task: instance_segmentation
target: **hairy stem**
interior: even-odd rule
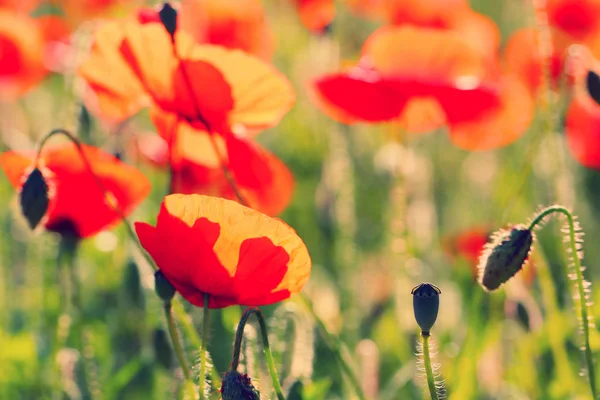
[[[593,399],[597,399],[597,391],[595,379],[595,373],[593,361],[593,355],[591,350],[590,341],[589,312],[586,300],[586,293],[580,257],[578,253],[574,218],[570,211],[562,206],[555,205],[546,208],[539,213],[530,224],[529,229],[531,230],[548,216],[554,213],[560,213],[566,216],[569,232],[569,247],[572,254],[575,272],[576,287],[579,297],[581,312],[581,321],[584,338],[584,353],[586,362],[588,379]]]
[[[232,371],[237,371],[239,364],[241,350],[241,346],[244,334],[244,329],[246,324],[252,315],[255,315],[258,321],[260,328],[261,337],[263,344],[263,349],[272,383],[277,396],[278,400],[285,400],[285,398],[277,373],[273,356],[270,348],[266,324],[264,316],[259,308],[247,308],[243,314],[238,325],[235,338],[233,354],[230,369]]]
[[[202,338],[201,359],[199,379],[199,387],[200,399],[204,399],[204,386],[206,373],[206,369],[207,357],[206,358],[207,349],[209,325],[209,294],[205,292],[204,296],[203,317]]]
[[[171,341],[177,358],[184,374],[186,390],[190,390],[191,399],[195,398],[193,387],[192,375],[186,358],[184,352],[180,336],[176,326],[172,311],[172,307],[170,302],[164,302],[164,311]]]
[[[438,397],[432,365],[430,353],[429,341],[430,335],[422,332],[421,334],[423,347],[423,355],[424,367],[426,372],[427,380],[428,387],[430,394],[432,400],[438,400]]]

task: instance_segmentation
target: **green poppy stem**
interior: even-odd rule
[[[263,344],[263,349],[273,386],[277,396],[278,400],[285,400],[285,398],[277,373],[273,356],[270,348],[266,324],[264,316],[259,308],[247,308],[244,312],[241,318],[236,333],[232,361],[230,367],[230,371],[237,371],[239,364],[241,350],[241,346],[244,334],[244,329],[248,321],[252,315],[255,315],[259,323],[261,336]]]
[[[428,387],[430,394],[432,400],[438,400],[438,396],[437,391],[432,365],[430,352],[429,341],[430,335],[423,332],[421,334],[423,349],[423,355],[424,367],[426,372],[427,380]]]
[[[554,213],[560,213],[566,216],[569,232],[569,247],[572,254],[575,272],[575,279],[581,310],[581,322],[584,339],[584,353],[586,362],[588,379],[593,399],[597,399],[597,392],[593,359],[590,343],[589,311],[586,299],[586,291],[580,258],[578,252],[575,225],[573,216],[569,210],[562,206],[556,205],[545,208],[539,212],[529,226],[530,231],[548,216]]]
[[[184,374],[184,380],[185,390],[189,392],[191,400],[195,398],[193,381],[191,371],[184,353],[182,342],[173,317],[171,302],[165,302],[163,307],[166,319],[168,329],[175,353]]]
[[[209,294],[205,292],[204,296],[203,317],[202,338],[201,359],[199,379],[199,388],[200,400],[204,399],[205,395],[204,390],[205,385],[204,385],[206,377],[207,349],[209,325],[210,320],[209,319]]]

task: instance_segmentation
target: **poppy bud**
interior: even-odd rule
[[[488,290],[494,290],[514,276],[523,266],[527,260],[534,240],[532,231],[523,225],[519,225],[509,230],[503,230],[499,231],[495,234],[492,242],[487,245],[485,250],[480,259],[479,267],[480,283]]]
[[[170,340],[166,331],[160,328],[158,328],[153,331],[153,347],[156,360],[158,364],[162,366],[166,369],[170,369],[173,364],[173,352],[171,347]]]
[[[260,392],[252,385],[250,377],[246,374],[241,374],[236,371],[230,371],[225,374],[222,384],[221,389],[222,400],[236,400],[240,399],[255,400],[260,400]]]
[[[586,87],[589,94],[594,100],[598,104],[600,105],[600,76],[594,71],[590,70],[587,74],[586,79]]]
[[[160,20],[165,28],[173,39],[175,33],[177,29],[177,11],[168,2],[164,2],[162,9],[159,12],[159,16]]]
[[[176,289],[174,287],[168,280],[160,270],[155,272],[155,292],[163,301],[167,303],[171,301],[175,294]]]
[[[22,212],[31,229],[35,229],[42,219],[48,210],[50,201],[49,192],[49,186],[40,169],[34,168],[28,176],[22,186],[19,199]]]
[[[428,335],[432,327],[435,323],[438,315],[439,305],[439,294],[441,294],[441,290],[433,284],[427,283],[423,283],[414,287],[411,292],[413,295],[413,305],[415,318],[422,331],[422,335]]]

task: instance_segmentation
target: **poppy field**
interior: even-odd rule
[[[600,0],[184,0],[169,2],[135,0],[0,0],[0,400],[167,399],[281,400],[528,399],[599,399],[600,307],[599,277],[600,193]]]

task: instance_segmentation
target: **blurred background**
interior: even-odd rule
[[[413,134],[393,123],[343,125],[330,118],[318,108],[306,89],[312,80],[358,60],[363,42],[384,22],[357,12],[360,1],[337,1],[334,19],[324,29],[308,30],[299,17],[299,5],[291,0],[263,0],[264,12],[274,43],[273,63],[294,85],[298,101],[277,127],[264,131],[257,139],[288,166],[296,179],[294,198],[280,217],[295,229],[308,246],[313,262],[311,278],[304,290],[330,333],[341,338],[368,399],[417,399],[423,396],[423,374],[417,367],[415,354],[419,331],[413,317],[411,287],[426,281],[441,287],[440,315],[433,331],[439,372],[451,399],[590,399],[586,380],[578,375],[583,363],[577,317],[573,311],[573,285],[567,278],[567,259],[559,222],[550,222],[538,232],[531,263],[497,292],[487,294],[476,281],[476,265],[480,250],[491,233],[512,223],[526,223],[542,205],[560,203],[572,208],[585,232],[585,275],[592,283],[592,298],[596,300],[600,249],[595,244],[600,222],[600,173],[577,162],[565,140],[565,114],[574,89],[561,87],[550,97],[539,96],[536,116],[519,139],[502,148],[470,152],[454,145],[445,127],[426,134]],[[129,240],[123,225],[84,241],[78,258],[88,342],[83,354],[93,372],[90,393],[67,392],[58,398],[153,399],[177,398],[182,377],[171,351],[151,270]],[[56,265],[57,238],[50,234],[31,233],[19,213],[14,187],[2,176],[0,186],[0,399],[46,399],[56,384],[53,342],[60,323],[61,301]],[[47,77],[21,96],[0,103],[0,137],[3,150],[31,150],[44,134],[59,126],[78,132],[82,141],[100,147],[139,167],[152,181],[152,193],[129,220],[153,222],[168,185],[168,173],[147,160],[139,146],[139,136],[155,134],[146,110],[118,125],[106,123],[87,110],[82,102],[83,83],[74,71],[86,54],[93,30],[106,15],[100,13],[66,25],[66,36],[53,44]],[[289,399],[349,399],[354,397],[329,349],[299,299],[264,308],[285,389],[302,384]],[[471,9],[492,19],[501,33],[500,49],[519,28],[536,26],[534,3],[521,0],[472,0]],[[222,374],[230,363],[234,331],[244,308],[235,306],[213,312],[209,348],[216,369]],[[257,341],[246,341],[244,366],[270,399],[269,381]],[[57,353],[62,385],[76,384],[76,351],[66,348]],[[61,4],[39,4],[27,9],[0,1],[0,5],[32,16],[60,13]],[[151,6],[159,2],[119,2],[109,15],[128,16],[136,6]],[[593,328],[590,342],[595,353],[600,349],[600,334]],[[587,147],[600,153],[600,134]],[[188,308],[195,322],[201,321],[201,310]],[[599,301],[593,301],[592,316],[600,314]],[[185,343],[190,356],[197,353],[189,341]],[[7,55],[0,38],[0,60]],[[600,14],[587,17],[600,20]]]

